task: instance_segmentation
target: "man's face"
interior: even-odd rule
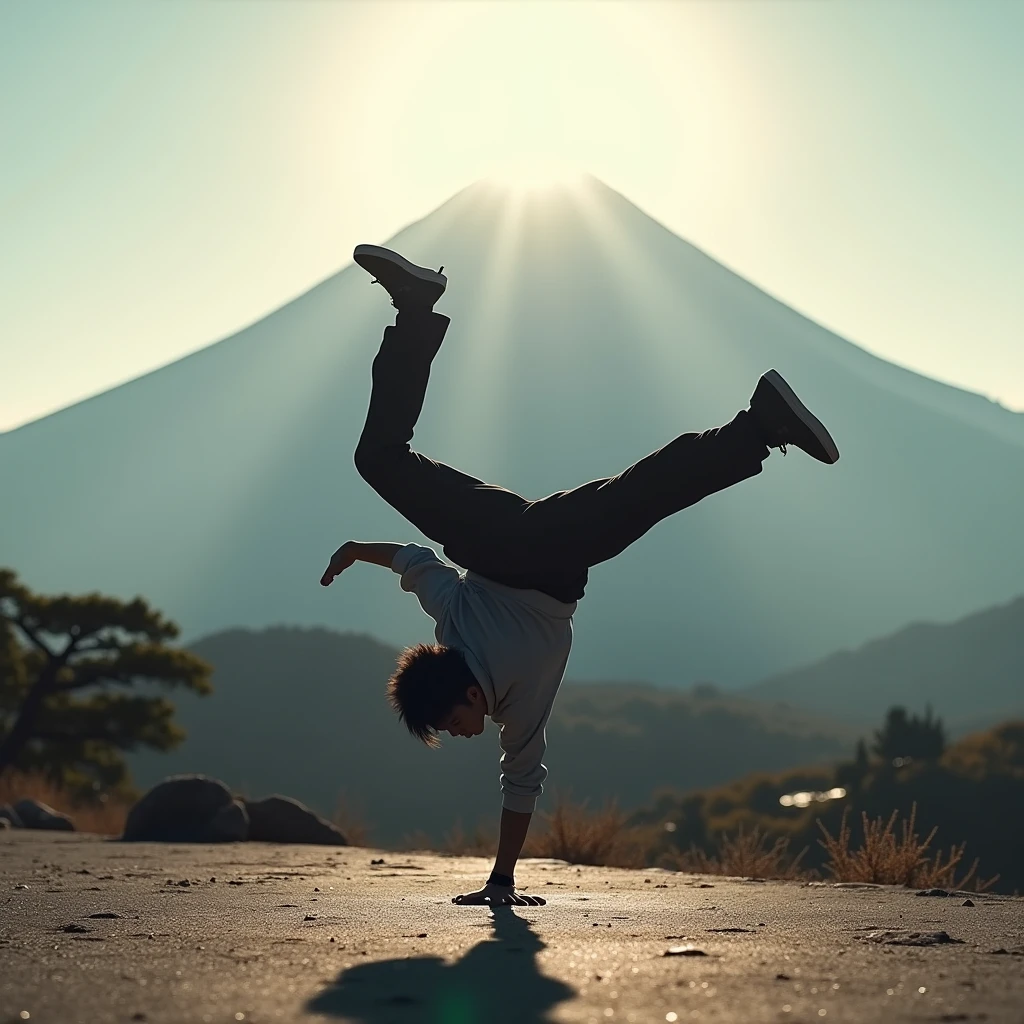
[[[451,736],[470,737],[481,734],[484,729],[484,720],[486,716],[486,702],[480,687],[472,686],[467,692],[467,703],[456,704],[436,725],[438,732],[448,732]]]

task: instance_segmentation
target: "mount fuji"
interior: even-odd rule
[[[699,251],[593,177],[573,188],[518,199],[488,181],[473,184],[384,243],[420,265],[445,267],[450,286],[436,308],[452,317],[413,444],[427,454],[534,498],[618,471],[679,433],[721,424],[746,404],[761,372],[775,366],[829,427],[843,454],[837,466],[824,468],[798,451],[771,454],[763,473],[658,525],[619,558],[595,568],[577,616],[571,676],[685,686],[703,680],[738,687],[922,619],[950,620],[1024,592],[1024,416],[883,361],[804,317]],[[255,628],[280,623],[367,632],[397,646],[431,637],[431,623],[387,571],[358,565],[326,591],[317,582],[331,552],[346,538],[426,542],[360,480],[351,459],[368,401],[371,359],[394,310],[361,269],[350,264],[300,297],[235,335],[128,383],[0,436],[0,558],[36,590],[141,594],[183,625],[186,640],[232,626]]]

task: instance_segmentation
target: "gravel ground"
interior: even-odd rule
[[[483,859],[343,848],[248,844],[209,846],[125,844],[92,836],[21,831],[0,832],[0,1022],[197,1022],[348,1021],[369,1024],[525,1024],[529,1022],[816,1021],[1024,1021],[1024,899],[1006,897],[924,896],[902,889],[711,878],[659,871],[626,871],[527,859],[516,872],[524,890],[546,897],[547,906],[504,909],[454,906],[450,896],[476,888],[491,866]]]

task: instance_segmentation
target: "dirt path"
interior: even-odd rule
[[[530,1022],[801,1021],[1024,1021],[1024,900],[1005,897],[932,897],[901,890],[716,879],[662,872],[583,868],[547,861],[526,861],[517,872],[524,889],[547,897],[547,906],[499,911],[453,906],[450,895],[476,887],[490,867],[484,860],[342,848],[263,845],[186,846],[118,843],[75,834],[0,832],[0,1024],[28,1020],[50,1024],[125,1022],[350,1021],[365,1024],[526,1024]],[[952,940],[929,945],[901,945],[911,932],[944,933]]]

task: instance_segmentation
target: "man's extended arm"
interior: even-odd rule
[[[396,554],[405,545],[389,542],[370,542],[348,541],[339,548],[331,558],[330,562],[321,579],[321,585],[327,586],[339,575],[357,561],[362,561],[390,568]]]

